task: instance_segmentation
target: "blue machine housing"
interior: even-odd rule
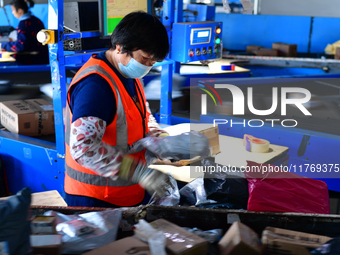
[[[188,22],[207,21],[214,21],[215,19],[215,6],[211,6],[199,4],[188,4],[186,10],[183,10],[183,22]]]
[[[186,63],[196,61],[202,61],[212,59],[216,59],[221,58],[222,32],[222,22],[205,21],[205,22],[173,23],[172,40],[172,46],[171,59],[172,59],[178,62]],[[216,33],[217,28],[221,28],[220,33]]]

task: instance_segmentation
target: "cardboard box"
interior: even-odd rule
[[[258,56],[279,56],[279,51],[275,49],[266,48],[262,48],[258,50],[253,50],[253,53]]]
[[[212,155],[215,155],[221,152],[220,150],[219,139],[219,133],[218,126],[214,126],[216,127],[213,127],[199,131],[203,134],[208,138],[210,146],[211,146],[212,150]]]
[[[340,47],[335,47],[335,52],[334,59],[339,60],[340,58]]]
[[[28,100],[6,101],[0,103],[1,120],[1,124],[12,133],[15,133],[28,136],[35,136],[53,134],[54,132],[54,113],[52,104],[43,99],[32,99]]]
[[[255,45],[248,45],[246,48],[246,52],[253,53],[254,50],[260,50],[262,47],[263,49],[263,47]]]
[[[220,255],[236,255],[241,254],[254,255],[258,255],[262,253],[262,248],[259,242],[259,238],[257,234],[251,229],[245,225],[237,221],[235,221],[226,233],[218,243],[220,250]]]
[[[332,239],[331,237],[317,235],[306,233],[271,227],[267,227],[262,234],[262,241],[266,253],[281,255],[281,254],[294,255],[308,255],[310,254],[307,248],[315,249],[321,246],[328,241]]]
[[[32,220],[31,225],[31,231],[33,235],[52,235],[57,233],[56,230],[56,220],[54,216],[37,216]]]
[[[167,250],[173,254],[180,255],[206,255],[208,251],[208,242],[204,239],[176,225],[170,222],[163,219],[158,219],[158,220],[151,222],[150,225],[159,231],[163,232],[167,238],[167,242],[166,246]]]
[[[147,243],[141,241],[136,238],[132,237],[128,237],[121,239],[101,247],[85,253],[82,255],[100,255],[117,254],[122,255],[126,254],[143,255],[151,255],[151,252]]]
[[[51,255],[60,255],[62,252],[62,236],[60,235],[31,235],[30,238],[31,246],[32,250],[32,254]]]
[[[278,50],[278,54],[279,56],[292,57],[296,57],[297,53],[297,45],[295,44],[289,44],[283,43],[277,42],[279,43],[273,43],[272,45],[272,49]]]

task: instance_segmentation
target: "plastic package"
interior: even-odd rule
[[[229,10],[230,12],[230,8],[231,9],[229,5],[228,0],[223,0],[222,3],[223,1],[223,6],[224,10]]]
[[[151,200],[147,203],[150,204],[160,205],[169,206],[175,206],[179,204],[180,199],[180,195],[178,187],[177,182],[171,173],[167,173],[171,185],[166,185],[165,189],[166,188],[167,189],[165,193],[169,195],[159,198],[158,194],[155,192],[150,199]]]
[[[59,224],[58,223],[57,230],[58,232],[61,231],[70,236],[71,237],[81,236],[82,235],[91,233],[95,231],[96,228],[97,227],[81,219],[75,219]]]
[[[57,215],[57,222],[59,222],[63,219],[67,219],[74,220],[74,218],[85,221],[89,224],[95,225],[96,229],[91,233],[89,233],[78,236],[74,236],[72,237],[62,231],[57,232],[62,235],[63,249],[62,253],[71,254],[81,254],[93,249],[95,249],[110,243],[116,240],[118,230],[120,221],[121,220],[122,212],[120,209],[115,209],[113,210],[108,210],[96,212],[91,212],[78,215],[71,215],[72,217],[51,211],[45,213],[45,215]],[[60,225],[64,224],[65,222],[57,224],[57,230],[61,229]]]
[[[129,153],[135,153],[141,151],[146,148],[150,152],[155,155],[155,157],[165,160],[168,159],[168,160],[175,159],[173,160],[191,159],[197,157],[202,157],[202,158],[210,156],[212,152],[209,142],[208,138],[203,134],[197,131],[191,131],[176,136],[160,137],[148,137],[141,139],[134,144]]]
[[[246,175],[249,187],[248,211],[265,212],[265,211],[278,212],[288,212],[309,213],[330,214],[329,196],[327,184],[322,181],[313,179],[305,178],[293,173],[287,172],[275,171],[262,173],[263,169],[274,169],[278,167],[271,165],[259,164],[254,162],[248,161],[247,167],[259,170],[255,172],[247,172]]]
[[[243,209],[247,209],[247,204],[249,195],[248,192],[248,181],[244,178],[240,178],[240,176],[244,176],[241,172],[237,173],[232,172],[232,173],[221,171],[216,171],[214,172],[206,172],[204,175],[204,187],[208,198],[216,201],[219,203],[224,203],[233,204],[235,208]],[[224,166],[217,164],[203,158],[202,163],[205,166],[214,166],[213,170],[214,169],[223,169]]]
[[[252,2],[249,0],[240,0],[241,3],[243,7],[244,11],[243,13],[246,14],[252,14],[253,12],[254,7]]]
[[[155,229],[148,223],[145,220],[141,219],[138,224],[134,226],[136,227],[134,231],[136,237],[143,241],[145,241],[149,243],[150,250],[152,255],[166,255],[165,248],[166,242],[166,238],[162,231],[158,231]]]
[[[182,227],[185,229],[190,232],[194,233],[194,234],[199,236],[203,238],[208,241],[208,242],[213,243],[217,241],[222,237],[223,231],[222,229],[216,229],[204,231],[197,228],[190,228]]]
[[[340,237],[336,237],[324,244],[320,247],[311,251],[310,253],[314,255],[340,255]]]
[[[207,200],[206,192],[205,191],[204,186],[204,182],[202,177],[200,177],[196,179],[187,184],[184,187],[183,186],[179,192],[181,196],[181,204],[186,205],[195,205],[215,203],[217,202],[213,200]]]

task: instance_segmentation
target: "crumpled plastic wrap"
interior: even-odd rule
[[[177,182],[171,173],[167,173],[168,177],[169,175],[169,180],[171,184],[172,185],[166,185],[166,187],[164,187],[168,190],[164,193],[167,193],[168,195],[161,197],[158,196],[158,194],[154,193],[150,199],[151,200],[147,203],[150,204],[160,205],[169,206],[175,206],[179,204],[180,198],[180,193],[178,187]]]
[[[340,255],[340,237],[335,237],[318,248],[311,251],[310,253],[314,255]]]
[[[130,154],[135,153],[141,151],[146,148],[147,150],[155,155],[155,157],[165,160],[174,160],[191,159],[197,157],[206,157],[211,156],[212,150],[210,146],[208,138],[203,134],[197,131],[191,131],[176,136],[160,137],[149,137],[143,138],[136,142],[130,150],[129,152]]]
[[[145,241],[149,243],[150,250],[152,255],[166,255],[165,247],[166,245],[166,238],[162,231],[158,231],[155,229],[148,223],[145,220],[141,219],[138,224],[134,226],[136,227],[134,231],[136,237],[143,241]]]
[[[223,233],[223,229],[215,229],[204,231],[197,228],[189,228],[183,227],[183,228],[192,233],[201,237],[211,243],[213,243],[217,241],[221,238]]]
[[[97,227],[94,225],[82,219],[75,219],[73,220],[67,221],[63,223],[58,224],[57,229],[58,232],[62,231],[63,232],[68,235],[68,236],[73,237],[79,236],[87,234],[94,232]]]
[[[183,187],[181,188],[179,192],[181,197],[181,204],[188,205],[197,205],[195,206],[202,204],[216,203],[216,201],[212,200],[208,200],[206,194],[204,187],[204,182],[202,177],[200,177],[196,179],[187,184]]]
[[[122,216],[122,211],[119,209],[115,209],[113,210],[108,210],[96,212],[91,212],[78,215],[66,215],[53,211],[47,211],[44,215],[52,216],[56,216],[57,220],[57,229],[61,230],[60,224],[65,224],[65,219],[67,221],[78,220],[86,221],[89,225],[93,225],[97,228],[92,232],[90,233],[72,237],[62,231],[57,232],[62,235],[63,249],[62,253],[73,254],[81,254],[90,250],[95,249],[110,243],[116,240],[118,230],[120,221]]]

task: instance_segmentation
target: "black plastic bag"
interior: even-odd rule
[[[205,203],[197,205],[196,207],[201,208],[218,209],[244,209],[244,206],[242,206],[225,202],[226,203]]]
[[[240,177],[242,173],[232,173],[220,171],[215,171],[218,169],[228,169],[221,165],[212,162],[206,159],[202,159],[202,165],[205,167],[209,167],[215,170],[214,172],[208,171],[204,173],[204,186],[206,193],[208,199],[214,200],[220,203],[228,203],[234,205],[235,208],[242,209],[247,209],[247,204],[249,195],[248,190],[248,183],[246,179]],[[228,205],[224,205],[227,207]]]
[[[316,255],[340,255],[340,237],[336,237],[324,244],[320,247],[311,251],[311,254]]]
[[[204,182],[202,177],[201,177],[192,181],[181,188],[179,192],[180,194],[180,204],[188,206],[192,205],[196,205],[197,206],[201,204],[207,204],[216,203],[216,201],[211,200],[207,200],[206,194],[204,186]]]

